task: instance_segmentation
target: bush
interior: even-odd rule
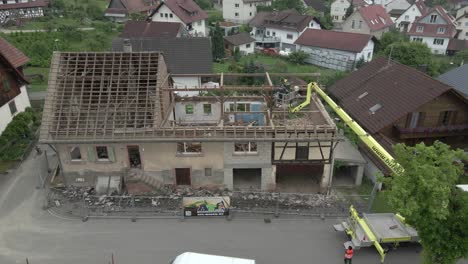
[[[287,59],[291,62],[297,64],[305,64],[305,61],[309,56],[306,52],[302,51],[297,51],[290,53],[290,54]]]

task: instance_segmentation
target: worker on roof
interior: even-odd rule
[[[352,259],[354,251],[353,250],[352,246],[349,246],[348,249],[345,250],[344,263],[347,264],[352,264]]]

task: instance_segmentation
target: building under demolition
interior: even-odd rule
[[[295,87],[284,93],[280,93],[274,83],[279,79],[279,75],[261,74],[208,74],[201,76],[204,84],[200,87],[173,88],[172,75],[168,72],[162,52],[138,52],[78,53],[56,52],[53,56],[47,97],[44,108],[40,142],[52,146],[59,155],[61,172],[67,185],[94,185],[101,177],[116,176],[124,182],[131,177],[139,177],[154,186],[171,185],[188,185],[206,188],[252,189],[313,192],[328,189],[331,180],[334,148],[339,140],[336,127],[315,95],[311,96],[310,104],[297,113],[289,111],[291,107],[306,100],[304,87]],[[251,81],[259,85],[245,85]]]

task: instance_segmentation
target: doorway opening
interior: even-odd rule
[[[261,180],[262,170],[261,168],[258,168],[254,169],[233,169],[233,185],[235,189],[246,190],[260,190],[261,188]]]
[[[137,168],[141,169],[141,159],[140,155],[139,146],[127,146],[130,168]]]
[[[176,185],[191,185],[190,168],[176,168],[175,171],[176,181]]]

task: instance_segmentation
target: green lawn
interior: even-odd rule
[[[28,90],[33,92],[40,91],[44,91],[47,89],[49,70],[49,68],[31,67],[26,67],[24,70],[25,75],[40,74],[45,77],[42,81],[38,78],[34,78],[30,81],[30,85],[28,86]]]
[[[386,197],[387,193],[384,191],[379,191],[381,192],[378,192],[373,203],[371,211],[373,212],[371,213],[396,213],[394,209],[387,203],[387,199]]]
[[[327,76],[335,74],[337,71],[335,70],[327,69],[307,64],[301,65],[291,63],[280,57],[277,57],[260,54],[252,54],[250,55],[241,57],[241,58],[238,64],[241,65],[252,60],[257,63],[261,63],[265,67],[266,71],[271,72],[277,72],[281,67],[277,64],[285,64],[286,72],[291,73],[319,73],[323,76]],[[223,63],[214,63],[213,71],[217,73],[225,72],[229,72],[229,69],[228,69],[232,62],[232,60],[228,60]]]

